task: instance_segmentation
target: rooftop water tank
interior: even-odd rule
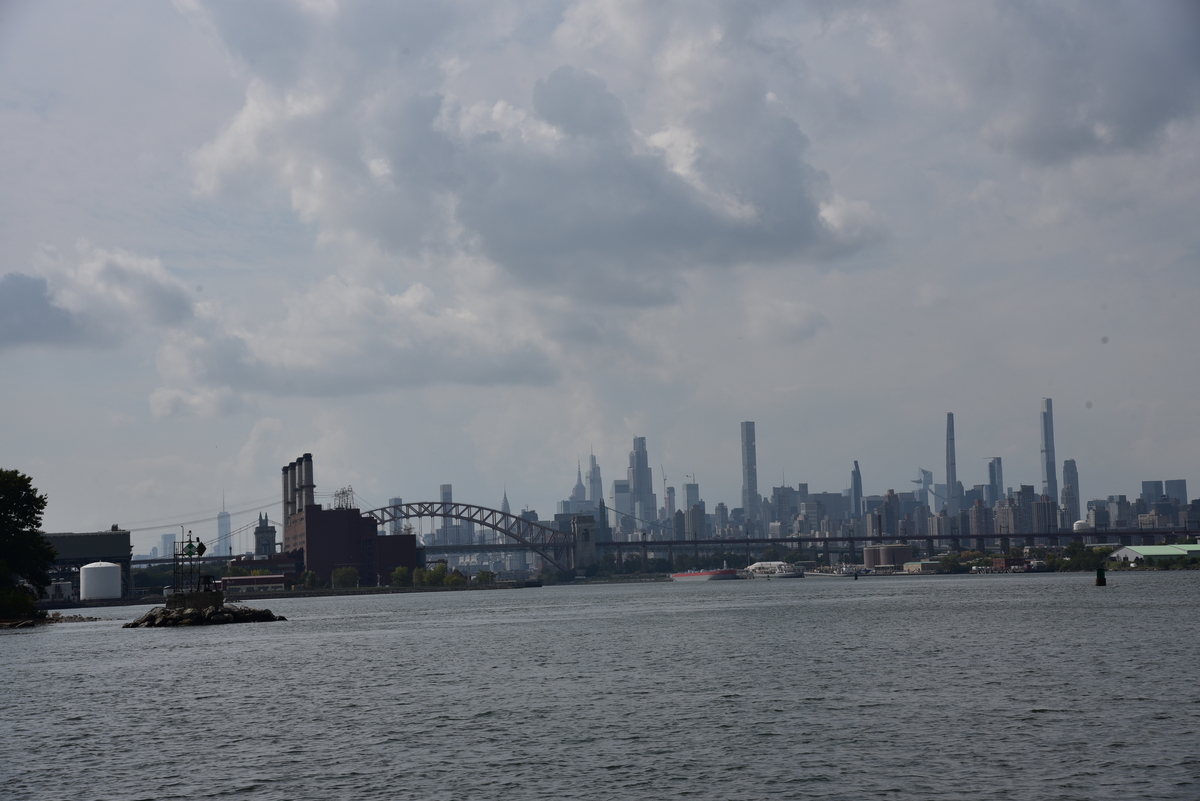
[[[1073,525],[1073,531],[1078,532],[1083,532],[1092,531],[1091,527],[1086,520],[1078,520]]]
[[[113,599],[121,597],[122,578],[120,565],[107,562],[95,562],[84,566],[80,570],[80,600]]]

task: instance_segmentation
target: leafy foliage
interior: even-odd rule
[[[391,586],[396,587],[408,587],[413,585],[413,578],[408,568],[401,566],[395,569],[391,574],[390,579]]]
[[[352,567],[342,567],[334,570],[332,574],[332,583],[335,588],[348,588],[357,587],[359,583],[359,574],[356,568]]]
[[[17,583],[22,579],[40,593],[50,584],[49,569],[54,565],[55,550],[39,531],[47,499],[34,488],[30,477],[15,470],[0,469],[0,616],[31,614],[34,610],[33,597]]]

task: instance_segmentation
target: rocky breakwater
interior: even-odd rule
[[[124,628],[165,627],[182,626],[217,625],[236,623],[286,621],[285,617],[277,615],[266,609],[255,609],[234,605],[213,606],[201,609],[193,608],[170,609],[163,607],[156,607],[135,620],[125,624]]]

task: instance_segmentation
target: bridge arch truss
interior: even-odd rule
[[[570,570],[572,563],[574,538],[572,534],[492,508],[453,502],[417,502],[382,507],[364,512],[381,524],[416,518],[450,519],[470,523],[495,532],[505,539],[524,546],[537,553],[559,570]],[[481,550],[486,549],[486,543],[481,543]]]

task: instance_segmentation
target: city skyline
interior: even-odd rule
[[[603,498],[612,527],[616,528],[621,516],[628,515],[639,529],[643,523],[670,524],[677,487],[668,483],[661,467],[656,479],[650,464],[648,436],[634,436],[628,456],[627,478],[613,481]],[[846,487],[821,486],[798,477],[794,479],[810,493],[844,494],[848,504],[847,518],[856,518],[854,499],[878,498],[911,491],[919,504],[923,493],[928,492],[930,512],[935,515],[943,508],[953,517],[959,510],[966,514],[971,504],[962,504],[961,495],[947,494],[945,477],[938,483],[937,473],[920,467],[919,489],[911,490],[901,481],[885,477],[879,480],[880,489],[864,491],[859,460],[855,459]],[[1087,503],[1123,495],[1132,501],[1140,497],[1151,505],[1163,494],[1187,504],[1186,479],[1141,479],[1136,487],[1111,488],[1079,496],[1079,474],[1075,458],[1062,461],[1063,475],[1063,495],[1051,499],[1076,520],[1085,520]],[[1038,485],[1034,477],[1019,477],[1014,484],[1005,485],[1001,457],[985,458],[982,481],[964,483],[957,473],[953,411],[946,414],[945,448],[947,473],[955,477],[960,491],[973,487],[981,491],[986,508],[994,508],[997,499],[1022,496],[1019,489]],[[576,462],[575,483],[566,499],[540,507],[525,503],[522,508],[536,512],[542,521],[550,521],[555,514],[591,513],[598,505],[602,469],[594,450],[590,449],[586,485],[581,461]],[[756,427],[753,420],[739,423],[742,513],[743,517],[748,477],[756,477]],[[687,512],[696,502],[706,508],[711,519],[718,504],[733,512],[731,500],[704,492],[697,481],[685,481],[677,491],[684,500],[677,510]],[[1037,462],[1043,476],[1043,485],[1034,495],[1044,494],[1047,445],[1047,410],[1052,408],[1052,399],[1042,397],[1039,418],[1040,441]],[[459,526],[447,518],[437,530],[449,534],[450,539],[429,539],[432,544],[473,536],[458,531]],[[135,532],[135,546],[158,541],[161,525]],[[499,506],[490,499],[468,499],[463,502],[509,510],[508,494],[505,486]],[[643,506],[658,497],[648,490],[658,485],[664,486],[663,505],[648,514]],[[229,517],[222,498],[222,511],[217,517],[217,541],[229,528]],[[443,502],[453,501],[453,482],[439,484],[437,496]],[[648,498],[636,507],[631,489],[636,484],[642,484]],[[331,498],[336,491],[333,483],[315,494],[318,501]],[[771,494],[758,489],[759,502],[770,502]],[[359,496],[363,510],[376,505]],[[1049,450],[1053,454],[1053,433],[1050,421]],[[781,475],[782,484],[772,486],[795,487]],[[242,517],[257,512],[258,507],[241,512]],[[400,503],[400,499],[392,496],[387,503]],[[208,540],[202,528],[196,533]],[[311,465],[306,480],[312,482]],[[419,491],[410,499],[421,500]],[[244,527],[238,531],[246,538]],[[694,472],[683,477],[695,478]]]
[[[372,503],[434,495],[448,481],[457,498],[552,512],[593,450],[606,484],[627,476],[631,438],[647,437],[650,494],[695,475],[707,504],[741,505],[741,421],[755,421],[758,493],[787,481],[840,493],[857,459],[866,495],[908,490],[919,468],[943,473],[945,414],[955,412],[956,473],[965,486],[988,482],[987,459],[1001,458],[1007,485],[1040,485],[1038,400],[1053,397],[1055,461],[1076,460],[1082,501],[1109,492],[1138,495],[1141,480],[1199,480],[1200,420],[1189,343],[1200,339],[1200,234],[1193,219],[1200,204],[1200,13],[1193,4],[914,4],[595,3],[391,6],[320,4],[138,4],[110,1],[92,4],[6,3],[0,11],[0,342],[1,465],[28,473],[48,497],[47,530],[100,530],[214,516],[224,488],[235,529],[252,521],[243,511],[276,495],[276,470],[300,453],[320,454],[322,491],[349,485]]]

